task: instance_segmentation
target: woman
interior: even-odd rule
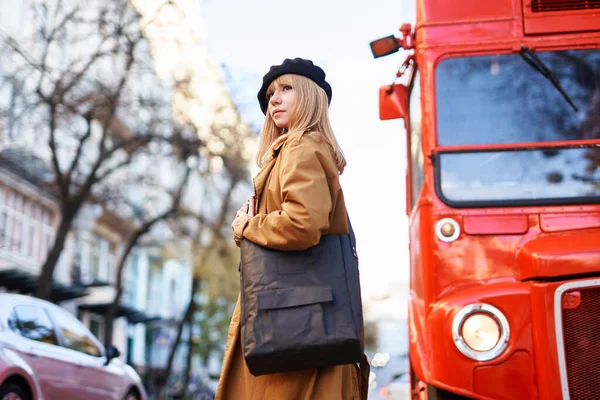
[[[262,169],[254,179],[255,193],[237,213],[232,225],[236,244],[243,238],[263,246],[280,250],[303,250],[316,245],[323,234],[348,234],[349,229],[345,205],[339,178],[346,164],[343,154],[336,140],[329,122],[328,108],[332,95],[331,87],[325,80],[325,72],[311,61],[298,58],[285,60],[281,65],[273,66],[265,76],[257,98],[266,117],[261,133],[257,162]],[[240,305],[238,300],[229,329],[221,377],[216,396],[217,400],[241,399],[246,400],[357,400],[361,398],[358,367],[353,364],[325,368],[255,376],[248,371],[242,352],[240,338]]]

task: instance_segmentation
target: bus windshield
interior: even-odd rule
[[[437,145],[451,146],[529,143],[540,143],[556,141],[597,140],[600,144],[600,50],[577,50],[535,53],[558,82],[567,97],[542,73],[531,67],[520,54],[453,58],[440,61],[436,71]],[[485,151],[458,151],[440,152],[436,168],[438,194],[446,202],[457,206],[475,203],[487,204],[494,203],[507,204],[592,203],[600,200],[600,147],[594,144],[575,148],[560,147],[548,149],[515,150]],[[577,111],[569,103],[567,98],[573,101]]]

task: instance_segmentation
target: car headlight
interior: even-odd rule
[[[487,361],[498,357],[505,349],[508,344],[510,336],[510,331],[507,319],[500,310],[488,304],[478,303],[465,306],[459,311],[454,318],[452,326],[452,333],[454,342],[459,351],[466,356],[472,359],[480,361]]]

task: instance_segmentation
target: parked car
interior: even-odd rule
[[[146,400],[146,395],[139,376],[133,369],[119,359],[119,351],[113,346],[105,348],[83,324],[67,311],[51,303],[30,297],[10,294],[0,294],[0,399],[23,400],[83,399],[90,400],[110,399],[121,400]]]

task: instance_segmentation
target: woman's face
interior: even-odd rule
[[[267,90],[268,108],[267,112],[269,113],[275,124],[279,128],[284,128],[287,130],[289,127],[290,117],[296,102],[296,96],[295,91],[290,82],[284,79],[279,81],[274,81]]]

